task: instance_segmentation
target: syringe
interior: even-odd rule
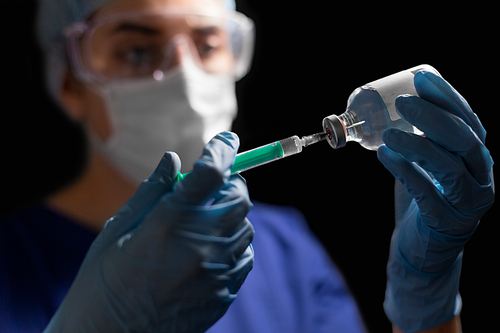
[[[233,166],[231,169],[231,174],[242,172],[295,154],[300,153],[303,148],[326,139],[327,133],[322,132],[300,138],[296,135],[244,152],[236,155],[235,161]],[[182,174],[179,172],[177,176],[178,181],[182,180],[188,173]]]

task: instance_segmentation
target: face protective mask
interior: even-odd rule
[[[130,179],[137,183],[149,177],[156,167],[165,151],[174,151],[180,156],[183,172],[190,171],[193,165],[201,155],[204,145],[214,136],[222,131],[229,130],[236,115],[237,107],[234,78],[227,76],[206,73],[190,61],[184,61],[180,66],[170,71],[159,81],[149,79],[111,82],[101,86],[100,93],[104,99],[113,124],[112,136],[105,141],[93,139],[95,147]]]

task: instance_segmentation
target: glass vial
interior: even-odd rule
[[[389,128],[396,128],[407,132],[421,134],[422,132],[402,119],[397,112],[395,106],[395,101],[398,96],[404,94],[418,95],[414,86],[414,75],[419,71],[428,71],[440,75],[431,65],[420,65],[375,81],[355,89],[348,99],[346,111],[339,116],[334,114],[324,118],[323,123],[323,129],[328,134],[327,140],[334,149],[342,147],[349,141],[357,142],[367,149],[376,151],[382,143],[382,133]]]

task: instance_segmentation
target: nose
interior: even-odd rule
[[[167,57],[165,59],[161,70],[158,70],[153,73],[153,77],[157,80],[163,80],[164,72],[178,67],[184,65],[188,62],[199,64],[199,59],[195,44],[194,43],[189,36],[181,35],[177,35],[172,37],[168,45]]]
[[[190,57],[190,53],[189,48],[185,41],[184,41],[173,44],[170,67],[173,68],[180,66],[187,60],[187,57]]]
[[[170,68],[174,68],[179,66],[188,61],[197,61],[197,51],[196,47],[190,37],[185,35],[176,35],[171,40],[171,55]]]

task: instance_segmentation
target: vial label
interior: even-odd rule
[[[418,95],[415,89],[413,80],[414,76],[413,70],[416,68],[412,68],[369,83],[366,85],[371,89],[375,89],[380,95],[385,103],[391,120],[395,121],[401,118],[396,110],[395,101],[398,96],[404,94],[408,94],[418,96]]]
[[[387,107],[391,121],[395,121],[401,119],[396,110],[395,101],[398,96],[404,94],[408,94],[418,96],[418,94],[414,86],[414,75],[419,71],[424,70],[435,74],[440,75],[438,71],[433,67],[429,65],[423,64],[400,72],[381,79],[377,80],[366,85],[369,89],[374,89],[379,93]]]

